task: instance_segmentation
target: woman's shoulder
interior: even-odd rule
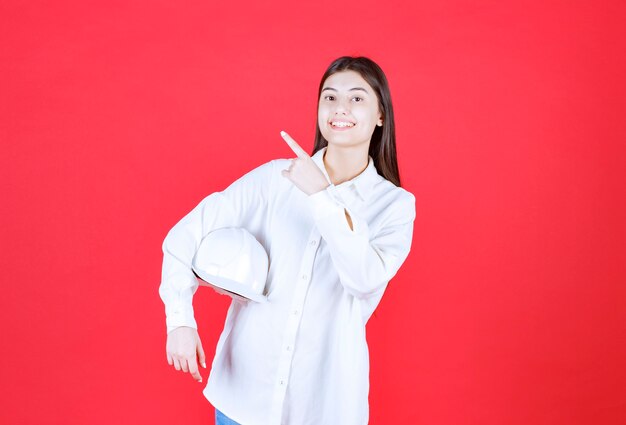
[[[292,159],[282,158],[277,158],[272,160],[268,162],[271,163],[273,167],[273,169],[279,172],[283,170],[288,168],[291,165]]]
[[[285,159],[279,158],[277,159],[272,159],[265,162],[261,164],[256,167],[257,169],[261,169],[268,172],[276,172],[289,167],[291,159]]]
[[[258,165],[247,173],[243,178],[257,184],[262,184],[266,188],[274,187],[277,184],[282,184],[283,179],[282,178],[281,172],[289,167],[291,163],[289,159],[271,159]]]
[[[246,173],[260,176],[263,175],[269,177],[283,169],[286,169],[289,165],[290,160],[286,159],[271,159],[255,166]]]

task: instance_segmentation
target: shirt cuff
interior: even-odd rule
[[[176,328],[185,326],[197,329],[197,324],[194,315],[193,309],[174,308],[170,311],[168,311],[166,316],[166,320],[167,334]]]
[[[339,212],[343,212],[344,207],[336,194],[336,187],[331,184],[325,189],[310,195],[308,197],[312,210],[313,217],[317,220],[327,218],[330,216],[335,215]]]

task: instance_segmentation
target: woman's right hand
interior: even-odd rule
[[[174,366],[176,370],[190,373],[193,378],[198,382],[202,382],[202,377],[198,369],[198,362],[206,369],[206,362],[205,355],[199,335],[196,329],[184,326],[176,328],[167,334],[166,351],[168,364]]]

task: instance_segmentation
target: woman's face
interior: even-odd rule
[[[355,71],[342,71],[329,76],[324,82],[320,96],[318,107],[318,124],[322,135],[329,144],[344,147],[353,147],[361,145],[368,149],[371,137],[376,125],[382,125],[382,115],[378,107],[378,99],[372,87]]]

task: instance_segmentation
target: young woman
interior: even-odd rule
[[[226,227],[243,227],[255,236],[267,251],[270,263],[266,287],[267,303],[232,302],[218,344],[204,395],[216,407],[216,423],[250,425],[365,425],[368,421],[369,362],[365,325],[378,304],[388,283],[405,260],[410,250],[415,212],[415,197],[400,186],[396,155],[393,111],[387,80],[379,66],[366,57],[341,57],[331,64],[321,79],[315,145],[311,157],[285,132],[280,133],[294,153],[295,158],[270,161],[249,172],[223,191],[211,194],[170,230],[163,244],[164,259],[160,295],[165,304],[168,333],[166,347],[168,363],[202,381],[197,362],[206,367],[205,357],[193,315],[192,297],[199,284],[190,268],[191,260],[202,238],[213,230]]]

